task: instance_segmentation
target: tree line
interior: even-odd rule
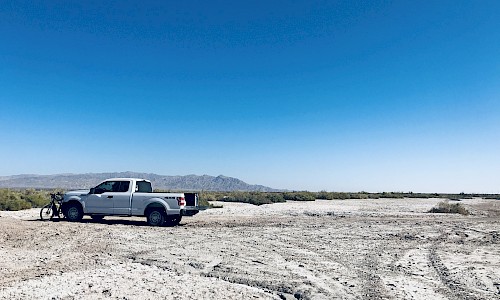
[[[379,193],[357,192],[352,193],[346,192],[331,192],[323,191],[317,192],[301,191],[279,192],[211,192],[204,191],[200,193],[200,202],[208,206],[209,201],[238,202],[248,203],[258,205],[284,202],[288,200],[293,201],[335,200],[360,199],[372,199],[391,198],[395,199],[410,198],[438,198],[455,200],[464,199],[471,199],[475,197],[480,197],[488,199],[496,199],[500,200],[500,195],[494,194],[464,194],[466,193],[454,194],[426,193],[400,192],[383,192]]]
[[[324,200],[370,199],[391,198],[437,198],[457,200],[462,199],[470,199],[476,197],[480,197],[488,199],[496,199],[500,200],[500,195],[496,194],[467,194],[463,193],[457,194],[424,193],[402,192],[385,192],[379,193],[357,192],[353,193],[343,192],[332,192],[322,191],[318,192],[300,191],[272,192],[247,192],[243,191],[223,192],[200,191],[199,194],[199,205],[211,207],[210,201],[237,202],[248,203],[258,205],[277,203],[288,201],[313,201],[317,199]],[[59,190],[12,189],[11,189],[0,189],[0,210],[8,210],[13,211],[17,210],[41,207],[50,202],[50,193],[63,192]]]

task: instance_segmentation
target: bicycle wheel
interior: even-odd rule
[[[52,209],[52,205],[51,203],[46,205],[40,210],[40,219],[43,220],[48,220],[52,218],[53,211]]]

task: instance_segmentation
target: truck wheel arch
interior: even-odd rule
[[[63,202],[62,207],[62,211],[65,212],[68,207],[72,205],[79,205],[82,209],[83,211],[83,206],[81,202],[76,199],[70,199],[69,201],[65,202]]]
[[[149,204],[148,204],[145,209],[144,212],[144,216],[147,216],[150,211],[154,209],[158,209],[162,210],[165,215],[167,215],[167,210],[163,204],[159,202],[153,202]]]

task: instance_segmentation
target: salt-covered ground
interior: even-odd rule
[[[436,199],[378,199],[333,201],[291,202],[259,206],[237,203],[221,203],[223,208],[204,211],[191,218],[185,217],[179,226],[156,228],[146,226],[144,218],[107,218],[100,223],[86,218],[80,223],[38,221],[38,209],[15,212],[0,212],[0,299],[375,299],[500,299],[500,201],[477,199],[464,200],[460,202],[474,214],[469,216],[425,213],[442,200]]]

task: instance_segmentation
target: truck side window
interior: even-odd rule
[[[118,182],[114,182],[112,191],[115,192],[127,192],[129,188],[130,182],[128,181],[116,181]]]
[[[147,193],[151,193],[152,191],[151,183],[146,181],[137,181],[137,192]]]

